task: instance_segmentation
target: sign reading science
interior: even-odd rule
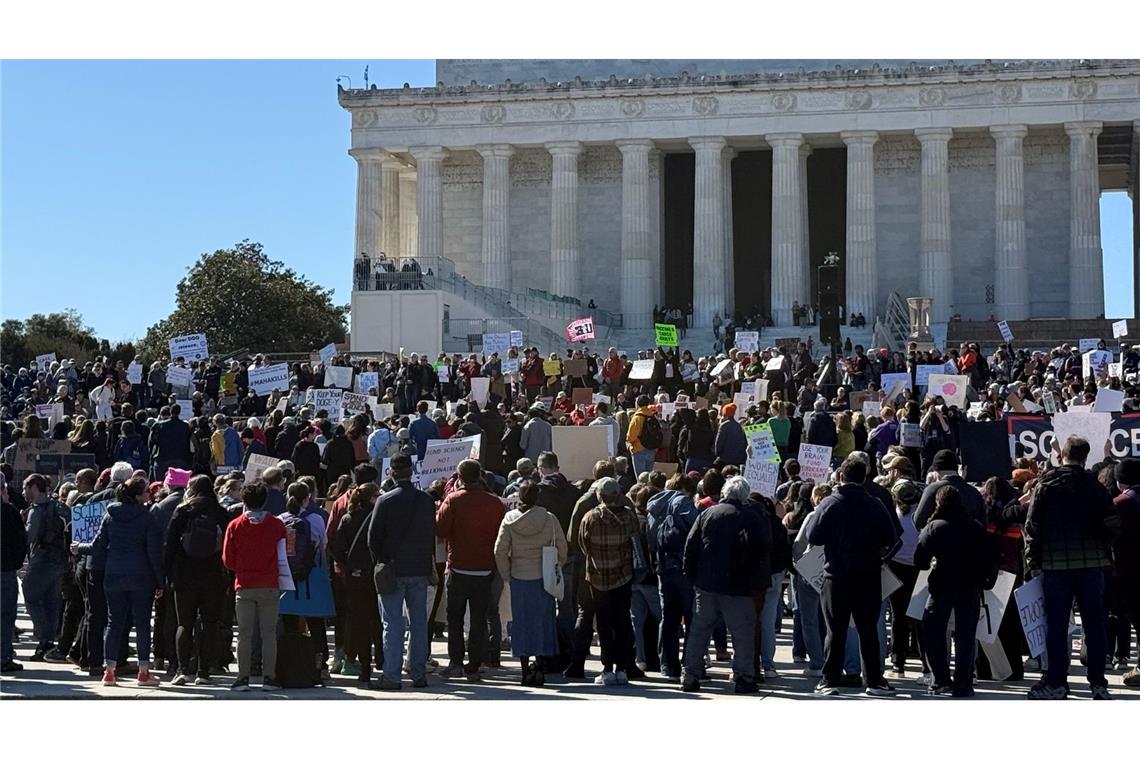
[[[1035,415],[1022,415],[1010,414],[1005,417],[1012,442],[1012,453],[1014,457],[1025,457],[1039,461],[1044,461],[1050,457],[1052,445],[1055,435],[1051,418]],[[1140,457],[1140,412],[1139,413],[1113,414],[1109,431],[1108,440],[1111,456],[1115,458]],[[1064,442],[1058,441],[1058,447],[1062,446]]]

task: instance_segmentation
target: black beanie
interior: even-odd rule
[[[1127,458],[1120,461],[1115,465],[1114,472],[1114,476],[1117,482],[1127,486],[1133,486],[1140,485],[1140,459],[1132,458]]]

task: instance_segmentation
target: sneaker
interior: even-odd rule
[[[470,683],[478,683],[482,682],[482,676],[479,671],[465,673],[466,681]]]
[[[596,685],[609,686],[617,685],[617,675],[612,671],[604,671],[594,678],[594,682]]]
[[[778,678],[779,674],[775,668],[763,668],[763,675],[765,679],[770,678]]]
[[[185,685],[188,681],[188,677],[183,673],[180,670],[174,677],[171,682],[172,685],[177,686],[181,686]]]
[[[249,678],[245,677],[238,677],[230,686],[230,690],[236,692],[248,692],[250,688]]]
[[[1092,700],[1111,700],[1113,699],[1105,685],[1098,684],[1091,686]]]
[[[1111,669],[1115,671],[1123,671],[1128,670],[1127,659],[1120,657],[1118,657],[1113,660],[1112,664]]]
[[[379,683],[379,689],[383,691],[398,691],[402,689],[402,683],[398,681],[393,681],[388,679],[381,675]]]
[[[336,649],[329,663],[329,669],[332,674],[341,674],[345,661],[343,650]]]
[[[623,670],[623,675],[629,680],[646,680],[646,674],[642,668],[636,665],[632,666],[628,666],[624,672]]]
[[[617,685],[628,685],[630,680],[626,672],[624,671],[615,671],[615,677]]]
[[[457,678],[466,674],[462,665],[450,665],[440,671],[439,675],[444,678]]]
[[[345,662],[342,667],[341,674],[352,677],[358,677],[361,672],[361,667],[359,663],[355,662]]]
[[[919,677],[915,679],[916,683],[923,685],[929,686],[933,685],[933,677],[932,673],[922,673]]]
[[[729,662],[732,660],[732,656],[727,649],[716,649],[715,660],[717,662]]]
[[[137,686],[150,688],[159,686],[161,682],[160,678],[149,671],[140,670],[140,671],[137,677]]]
[[[53,648],[43,654],[42,660],[47,663],[58,664],[65,664],[69,661],[66,653],[62,652],[57,648]]]
[[[1064,686],[1056,687],[1050,686],[1046,683],[1042,681],[1034,685],[1027,693],[1027,698],[1031,700],[1059,700],[1066,699],[1067,695],[1067,691]]]
[[[884,681],[883,682],[871,685],[866,688],[865,692],[867,695],[881,697],[887,697],[894,696],[896,690],[888,683]]]
[[[1129,686],[1140,686],[1140,665],[1127,672],[1123,677],[1123,684]]]
[[[939,685],[931,684],[927,690],[928,696],[945,696],[951,694],[953,690],[953,687],[949,685]]]
[[[840,692],[839,688],[825,679],[821,679],[815,687],[814,692],[815,694],[823,696],[838,696]]]
[[[811,668],[810,666],[803,669],[803,675],[811,677],[817,677],[822,676],[822,668]]]
[[[698,678],[686,676],[682,678],[681,689],[684,692],[696,692],[700,690],[700,682]]]
[[[8,673],[23,671],[23,665],[12,660],[8,660],[0,664],[0,673]]]
[[[808,658],[804,656],[800,655],[793,655],[793,662],[797,664],[802,664],[808,662]]]
[[[117,682],[115,672],[109,669],[105,669],[101,682],[103,686],[111,687],[117,686]]]
[[[759,690],[759,685],[755,680],[746,678],[739,678],[735,680],[734,691],[735,694],[748,694],[757,693]]]
[[[1039,658],[1032,657],[1025,660],[1023,667],[1024,671],[1031,671],[1036,672],[1041,670],[1041,666]]]
[[[36,662],[43,662],[47,650],[39,649],[37,648],[34,652],[29,658],[29,661]]]
[[[426,676],[420,676],[413,681],[412,686],[414,688],[428,688],[429,683]]]
[[[266,691],[274,691],[282,689],[281,685],[275,678],[266,676],[263,680],[262,685],[262,689]]]
[[[199,686],[204,686],[213,685],[214,681],[207,675],[198,675],[194,681],[194,685]]]

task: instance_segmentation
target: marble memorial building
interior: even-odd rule
[[[709,325],[715,312],[760,310],[780,325],[791,324],[793,303],[816,303],[816,269],[831,250],[840,255],[841,303],[873,320],[890,292],[934,299],[934,322],[960,313],[965,319],[1091,318],[1104,313],[1099,197],[1102,190],[1129,190],[1136,210],[1140,99],[1140,61],[905,62],[901,61],[440,60],[435,88],[339,90],[339,102],[351,115],[351,151],[358,166],[355,250],[392,257],[446,257],[473,283],[518,292],[533,287],[623,313],[625,328],[648,328],[654,304],[693,305],[695,326]]]

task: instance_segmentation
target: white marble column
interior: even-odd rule
[[[845,308],[848,315],[862,313],[872,325],[877,306],[877,253],[874,170],[874,146],[878,138],[877,131],[851,131],[840,133],[847,148],[846,183],[845,289]]]
[[[995,315],[1001,320],[1026,320],[1030,318],[1029,297],[1029,271],[1025,232],[1023,141],[1028,131],[1026,125],[1002,125],[989,128],[996,144],[995,183],[995,258],[994,265]]]
[[[483,159],[482,248],[483,285],[507,291],[511,289],[510,220],[510,158],[514,151],[510,145],[486,145],[476,147]]]
[[[388,258],[396,259],[403,255],[401,251],[400,240],[400,172],[404,167],[402,163],[390,155],[382,164],[381,197],[382,218],[381,249]]]
[[[802,196],[801,209],[801,234],[804,259],[805,263],[805,295],[800,304],[814,304],[817,300],[817,291],[811,288],[812,277],[811,266],[809,214],[807,172],[807,162],[812,152],[811,146],[805,142],[799,147],[799,166],[800,184]]]
[[[654,280],[651,265],[649,220],[649,153],[653,148],[653,141],[645,139],[620,140],[615,143],[622,155],[621,306],[624,328],[642,329],[652,327],[652,307],[655,294],[652,290]]]
[[[948,143],[952,136],[952,128],[920,128],[914,131],[921,144],[921,231],[920,254],[920,296],[933,298],[931,322],[947,322],[953,311],[953,284],[948,163]]]
[[[416,185],[417,239],[417,256],[423,258],[443,256],[442,174],[441,176],[441,164],[448,151],[440,146],[411,148],[410,153],[416,161],[417,175]]]
[[[809,296],[807,251],[803,234],[803,206],[806,201],[800,170],[800,148],[804,142],[800,133],[783,133],[764,136],[773,149],[771,292],[771,312],[774,323],[779,326],[793,325],[792,306],[797,300],[802,305]]]
[[[417,254],[416,178],[416,170],[404,168],[400,174],[400,187],[399,191],[400,203],[400,247],[401,255],[414,258]]]
[[[1070,319],[1096,318],[1104,312],[1104,297],[1099,205],[1099,179],[1097,137],[1103,128],[1101,122],[1069,122],[1064,125],[1070,140],[1070,224],[1069,285]]]
[[[724,310],[730,314],[734,312],[735,306],[735,270],[733,224],[732,162],[737,152],[733,147],[727,147],[722,154],[723,203],[724,213],[724,282],[725,286],[724,297]]]
[[[582,147],[580,141],[546,143],[546,147],[552,157],[550,244],[550,263],[551,267],[550,292],[557,295],[573,297],[579,297],[579,258],[577,232],[578,162]]]
[[[376,148],[355,148],[348,151],[357,162],[358,167],[355,228],[355,244],[354,257],[360,257],[364,252],[371,258],[377,258],[382,247],[381,231],[383,226],[381,197],[382,191],[382,163],[389,156],[384,150]]]
[[[722,153],[727,141],[722,137],[701,137],[688,139],[695,152],[694,238],[693,255],[693,328],[704,328],[712,326],[713,314],[723,314],[725,288],[724,189]]]

